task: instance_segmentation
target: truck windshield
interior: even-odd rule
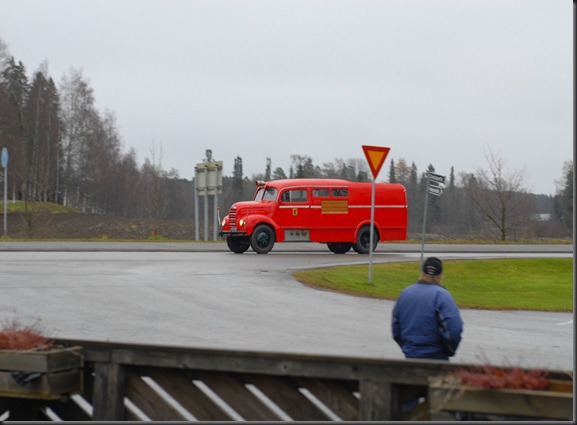
[[[275,188],[270,187],[265,189],[264,187],[259,187],[255,193],[254,197],[254,201],[274,201],[276,198],[277,193],[277,189]]]
[[[265,192],[262,198],[263,201],[275,201],[277,194],[277,189],[275,188],[270,187],[265,189]]]
[[[254,201],[261,201],[264,193],[264,188],[262,187],[258,187],[256,191],[254,197],[253,196]]]

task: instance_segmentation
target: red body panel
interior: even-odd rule
[[[250,236],[256,225],[266,223],[274,228],[277,242],[291,241],[332,242],[356,242],[357,233],[362,226],[370,224],[372,183],[364,183],[335,179],[287,179],[268,182],[258,189],[254,196],[260,198],[262,187],[266,192],[265,199],[234,203],[222,223],[221,236]],[[374,222],[380,241],[406,240],[408,212],[405,187],[399,184],[375,183],[375,193]]]

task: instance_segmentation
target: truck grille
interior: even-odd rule
[[[236,212],[237,214],[236,208],[231,208],[229,211],[229,224],[231,228],[236,227]]]

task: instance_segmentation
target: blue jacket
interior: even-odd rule
[[[393,309],[392,326],[393,337],[400,347],[407,358],[424,358],[448,360],[449,357],[454,356],[461,339],[463,324],[459,310],[449,291],[440,285],[418,282],[404,289],[400,295]]]

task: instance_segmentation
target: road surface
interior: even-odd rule
[[[355,254],[337,255],[330,253],[326,246],[315,244],[278,244],[268,255],[258,255],[250,251],[242,255],[230,253],[223,243],[0,242],[0,320],[4,323],[16,320],[24,324],[36,324],[50,336],[61,338],[279,352],[320,354],[402,359],[403,355],[391,336],[390,323],[393,302],[350,296],[308,288],[295,281],[290,274],[295,270],[339,264],[368,263],[368,256]],[[453,362],[512,365],[567,370],[573,370],[573,313],[550,313],[526,311],[487,311],[462,309],[465,325],[462,343]],[[436,255],[442,259],[516,257],[573,257],[573,246],[473,245],[426,245],[425,256]],[[420,245],[381,244],[373,255],[373,262],[420,261]]]

